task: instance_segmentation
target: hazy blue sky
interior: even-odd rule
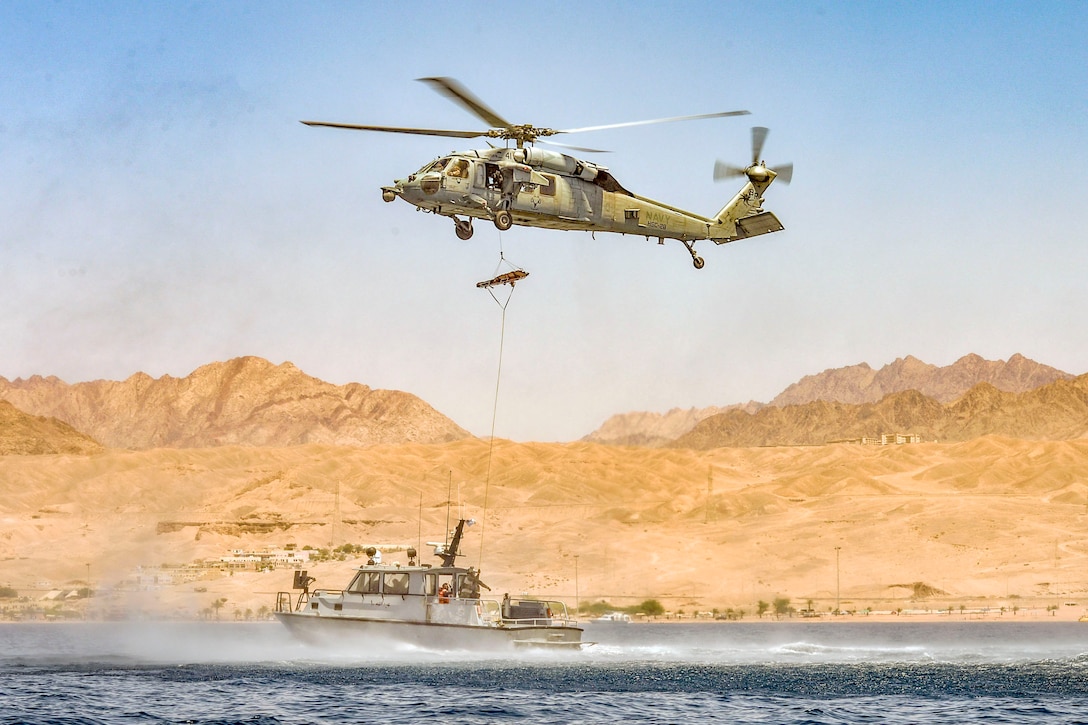
[[[182,376],[209,362],[254,354],[334,382],[411,391],[478,435],[490,433],[502,315],[494,300],[474,285],[497,270],[500,238],[493,226],[479,222],[471,242],[458,241],[449,220],[381,201],[379,187],[454,149],[482,148],[483,142],[305,128],[299,119],[477,129],[476,119],[414,78],[455,76],[511,121],[566,128],[740,108],[752,116],[598,132],[564,140],[614,151],[597,157],[632,191],[701,213],[715,213],[739,185],[711,181],[714,160],[746,161],[751,124],[771,127],[764,155],[770,163],[795,162],[793,185],[771,187],[766,204],[787,226],[781,233],[720,247],[701,243],[706,268],[696,271],[682,245],[615,235],[512,229],[501,240],[508,260],[531,272],[509,301],[496,434],[521,440],[571,440],[591,431],[613,413],[768,400],[803,375],[863,361],[878,367],[908,354],[943,366],[972,351],[994,360],[1018,353],[1076,374],[1088,371],[1088,143],[1088,2],[824,3],[676,2],[468,3],[8,2],[0,12],[0,376],[56,375],[70,383],[135,373]]]

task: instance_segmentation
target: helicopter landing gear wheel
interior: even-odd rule
[[[695,250],[693,241],[684,240],[682,239],[681,241],[692,256],[693,264],[696,269],[702,269],[706,263],[703,258],[699,256]]]
[[[511,228],[512,224],[512,216],[508,210],[500,210],[495,214],[494,221],[495,226],[501,231],[505,231]]]
[[[462,240],[469,240],[473,235],[474,230],[471,221],[464,221],[455,219],[455,232],[457,237]]]

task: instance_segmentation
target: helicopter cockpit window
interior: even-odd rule
[[[445,157],[430,163],[423,168],[420,173],[425,173],[435,171],[440,171],[449,163],[450,159],[449,157]]]
[[[468,161],[465,159],[455,159],[445,167],[445,172],[447,176],[455,178],[468,178]]]

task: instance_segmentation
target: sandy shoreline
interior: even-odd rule
[[[0,601],[0,621],[176,621],[237,622],[272,621],[276,595],[258,584],[268,585],[268,577],[283,578],[275,573],[240,573],[235,576],[205,582],[195,590],[188,586],[163,587],[152,591],[107,591],[90,598],[55,603],[35,596]],[[714,608],[717,603],[710,598],[685,597],[681,599],[665,598],[665,614],[654,616],[633,613],[629,624],[818,624],[832,626],[843,624],[968,623],[993,624],[1021,624],[1031,622],[1082,622],[1088,625],[1088,606],[1078,602],[1055,603],[1044,598],[1014,603],[979,603],[933,602],[927,607],[919,607],[915,602],[903,602],[894,609],[865,607],[846,609],[836,616],[816,601],[813,614],[796,609],[778,616],[771,609],[759,617],[757,603],[744,603]],[[582,597],[582,614],[576,617],[582,623],[594,622],[598,615],[587,614],[584,608],[599,600]],[[572,615],[576,607],[575,598],[559,595],[548,597],[564,601]]]
[[[1034,623],[1074,623],[1088,625],[1088,615],[1060,617],[1033,613],[1026,615],[1022,612],[1016,615],[1006,614],[967,616],[928,613],[911,615],[881,614],[814,618],[786,617],[779,619],[772,617],[747,617],[742,619],[684,618],[633,619],[628,625],[637,627],[649,624],[662,625],[769,625],[794,624],[815,625],[882,624],[893,625],[916,624],[941,624],[1018,625]],[[144,615],[138,618],[98,618],[94,617],[54,619],[41,618],[33,619],[0,619],[0,626],[7,624],[47,624],[124,622],[128,621],[173,623],[182,622],[214,624],[276,624],[275,618],[252,619],[180,617],[157,617]],[[579,626],[610,625],[614,623],[583,618],[575,620]]]

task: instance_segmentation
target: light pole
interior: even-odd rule
[[[576,600],[576,618],[580,612],[579,581],[578,578],[578,562],[579,556],[575,554],[574,559],[575,578]]]
[[[840,596],[841,589],[840,588],[840,554],[841,546],[835,546],[836,556],[836,603],[835,614],[838,615],[841,613]]]

